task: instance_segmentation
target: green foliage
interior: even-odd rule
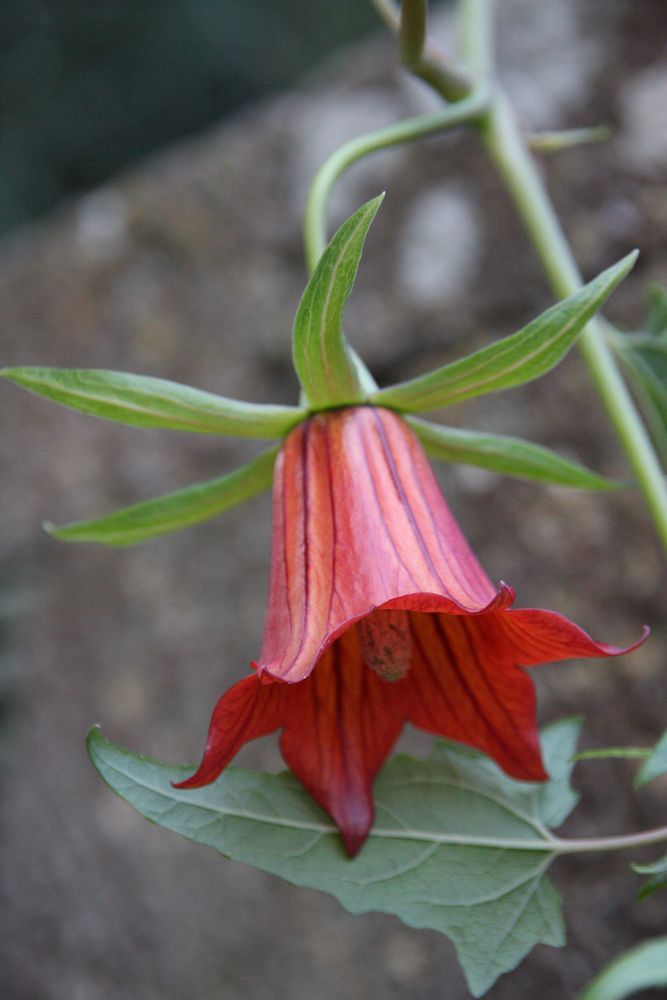
[[[644,332],[636,334],[620,334],[614,342],[626,367],[633,387],[642,406],[651,430],[656,446],[660,452],[663,461],[667,466],[667,290],[654,285],[650,294],[650,306]]]
[[[454,463],[473,465],[502,474],[574,488],[600,490],[613,490],[620,485],[587,469],[581,465],[567,460],[546,448],[517,438],[455,428],[435,424],[408,416],[407,421],[415,432],[431,457]]]
[[[635,783],[637,788],[644,785],[667,772],[667,730],[656,745],[654,749],[650,752],[639,771]]]
[[[179,530],[211,518],[265,490],[271,486],[273,470],[278,449],[274,448],[242,467],[219,478],[121,509],[105,517],[58,526],[45,522],[44,527],[49,533],[60,540],[83,542],[97,542],[113,546],[128,546],[167,533]]]
[[[637,991],[649,988],[667,986],[667,937],[653,939],[627,952],[608,966],[579,996],[578,1000],[623,1000]]]
[[[101,418],[133,426],[170,429],[233,436],[264,439],[280,438],[307,415],[305,410],[294,407],[248,403],[231,399],[162,379],[108,370],[34,367],[0,369],[0,375],[35,393],[67,406]]]
[[[564,936],[560,900],[544,874],[559,847],[546,828],[560,824],[578,801],[569,781],[580,723],[567,719],[546,729],[543,735],[543,752],[551,780],[538,784],[518,782],[505,776],[492,761],[475,751],[441,740],[428,760],[397,756],[384,768],[374,787],[377,820],[361,853],[351,861],[345,854],[337,829],[290,773],[266,775],[229,767],[214,785],[188,791],[174,789],[170,782],[180,780],[189,769],[161,764],[128,752],[104,740],[97,730],[90,731],[88,746],[93,764],[110,787],[151,821],[215,849],[226,856],[280,876],[294,884],[328,891],[352,914],[375,910],[397,915],[412,928],[429,927],[448,935],[455,945],[471,989],[476,996],[483,994],[503,972],[513,969],[537,942],[561,946]]]
[[[638,874],[650,876],[641,887],[637,894],[638,900],[643,900],[657,891],[667,888],[667,854],[655,862],[647,864],[634,864],[630,867]]]
[[[599,309],[614,289],[633,267],[637,257],[636,250],[605,271],[575,294],[553,306],[518,332],[466,357],[427,374],[379,391],[371,395],[371,402],[407,412],[421,412],[451,405],[473,397],[514,387],[535,379],[549,371],[563,358],[587,323]]]
[[[384,196],[382,195],[364,205],[344,222],[326,247],[304,292],[298,308],[293,327],[293,356],[294,366],[309,405],[315,409],[364,401],[365,394],[357,373],[357,366],[350,357],[342,327],[344,308],[354,283],[366,236]]]

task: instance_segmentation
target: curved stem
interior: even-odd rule
[[[560,297],[571,295],[581,287],[582,280],[573,255],[542,181],[535,163],[524,141],[512,107],[504,94],[498,93],[479,129],[485,145],[509,192],[531,240],[539,255],[554,292]],[[667,550],[667,482],[646,428],[622,377],[599,320],[593,320],[588,324],[579,341],[579,346],[606,410],[642,491],[663,544]]]
[[[311,186],[306,205],[304,223],[304,238],[306,258],[309,270],[313,271],[326,245],[326,211],[329,195],[337,179],[358,160],[371,153],[410,142],[478,119],[488,107],[488,93],[485,87],[479,87],[467,97],[439,111],[414,117],[349,141],[333,153],[318,171]]]

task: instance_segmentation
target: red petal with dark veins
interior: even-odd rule
[[[367,407],[355,407],[316,415],[290,433],[276,465],[274,485],[273,542],[269,605],[262,650],[256,667],[284,680],[299,681],[308,675],[327,646],[356,621],[382,606],[475,615],[504,600],[491,584],[449,512],[421,446],[403,420],[391,411]]]
[[[284,726],[280,744],[285,761],[307,790],[330,815],[341,831],[347,851],[353,857],[360,849],[373,822],[372,786],[374,779],[399,735],[406,718],[408,699],[405,680],[389,684],[363,664],[357,630],[352,630],[330,646],[311,676],[296,685],[283,682],[264,683],[255,675],[246,678],[232,687],[219,701],[214,711],[202,763],[194,776],[173,786],[188,789],[208,784],[217,777],[243,744]]]
[[[412,667],[407,678],[412,690],[409,719],[414,725],[429,732],[470,745],[490,755],[510,775],[519,779],[538,781],[547,777],[542,764],[536,720],[534,687],[530,677],[518,667],[509,643],[498,643],[491,649],[486,639],[485,624],[493,617],[508,612],[496,612],[482,616],[410,615],[414,646]]]
[[[327,810],[341,831],[348,854],[353,856],[358,852],[367,836],[373,821],[372,783],[399,735],[405,720],[407,708],[406,681],[386,682],[362,663],[358,634],[354,628],[331,645],[309,678],[289,689],[302,697],[288,697],[289,711],[280,743],[285,761],[310,794]]]
[[[282,685],[262,682],[254,673],[234,685],[219,699],[212,716],[202,761],[196,773],[191,777],[179,783],[174,783],[174,787],[187,789],[199,787],[213,782],[245,743],[270,733],[281,726]]]
[[[501,615],[489,616],[483,627],[488,647],[498,643],[511,647],[516,661],[526,667],[573,658],[610,657],[622,655],[633,650],[643,643],[651,630],[645,627],[642,636],[628,647],[619,647],[594,641],[584,630],[557,612],[535,609],[509,610]]]

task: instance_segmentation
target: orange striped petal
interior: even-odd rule
[[[369,407],[353,407],[319,414],[290,432],[277,463],[274,482],[273,539],[269,606],[263,644],[256,668],[293,683],[307,676],[329,644],[356,621],[381,607],[470,615],[509,604],[514,594],[507,588],[497,591],[488,579],[452,517],[419,443],[403,420],[391,411]]]

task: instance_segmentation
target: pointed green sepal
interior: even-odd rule
[[[280,438],[308,415],[302,408],[276,405],[252,404],[231,399],[159,378],[107,370],[40,367],[15,367],[0,370],[0,375],[37,394],[74,409],[105,419],[133,426],[167,429],[261,439]]]
[[[547,448],[514,437],[497,435],[439,425],[408,416],[407,420],[431,457],[449,462],[475,466],[506,475],[567,487],[591,490],[611,490],[620,488],[622,484],[606,478],[578,464],[567,460]]]
[[[655,285],[650,289],[650,306],[643,332],[632,334],[616,334],[612,342],[626,366],[631,384],[643,409],[657,449],[660,453],[663,463],[667,466],[667,290]]]
[[[575,294],[553,306],[518,332],[466,357],[427,374],[379,391],[370,397],[370,402],[406,412],[422,412],[448,406],[476,396],[511,388],[533,380],[550,370],[563,358],[587,323],[633,266],[639,254],[635,250],[615,265],[606,270]]]
[[[380,195],[363,206],[340,227],[323,253],[301,299],[294,322],[293,333],[293,363],[309,406],[314,409],[364,402],[366,395],[355,364],[351,358],[343,331],[343,312],[355,280],[366,236],[384,196]]]
[[[95,542],[113,546],[127,546],[164,534],[182,529],[211,518],[269,488],[272,483],[273,468],[279,448],[275,447],[259,456],[249,463],[221,477],[121,509],[105,517],[58,526],[45,522],[44,527],[52,536],[61,540],[79,542]]]

